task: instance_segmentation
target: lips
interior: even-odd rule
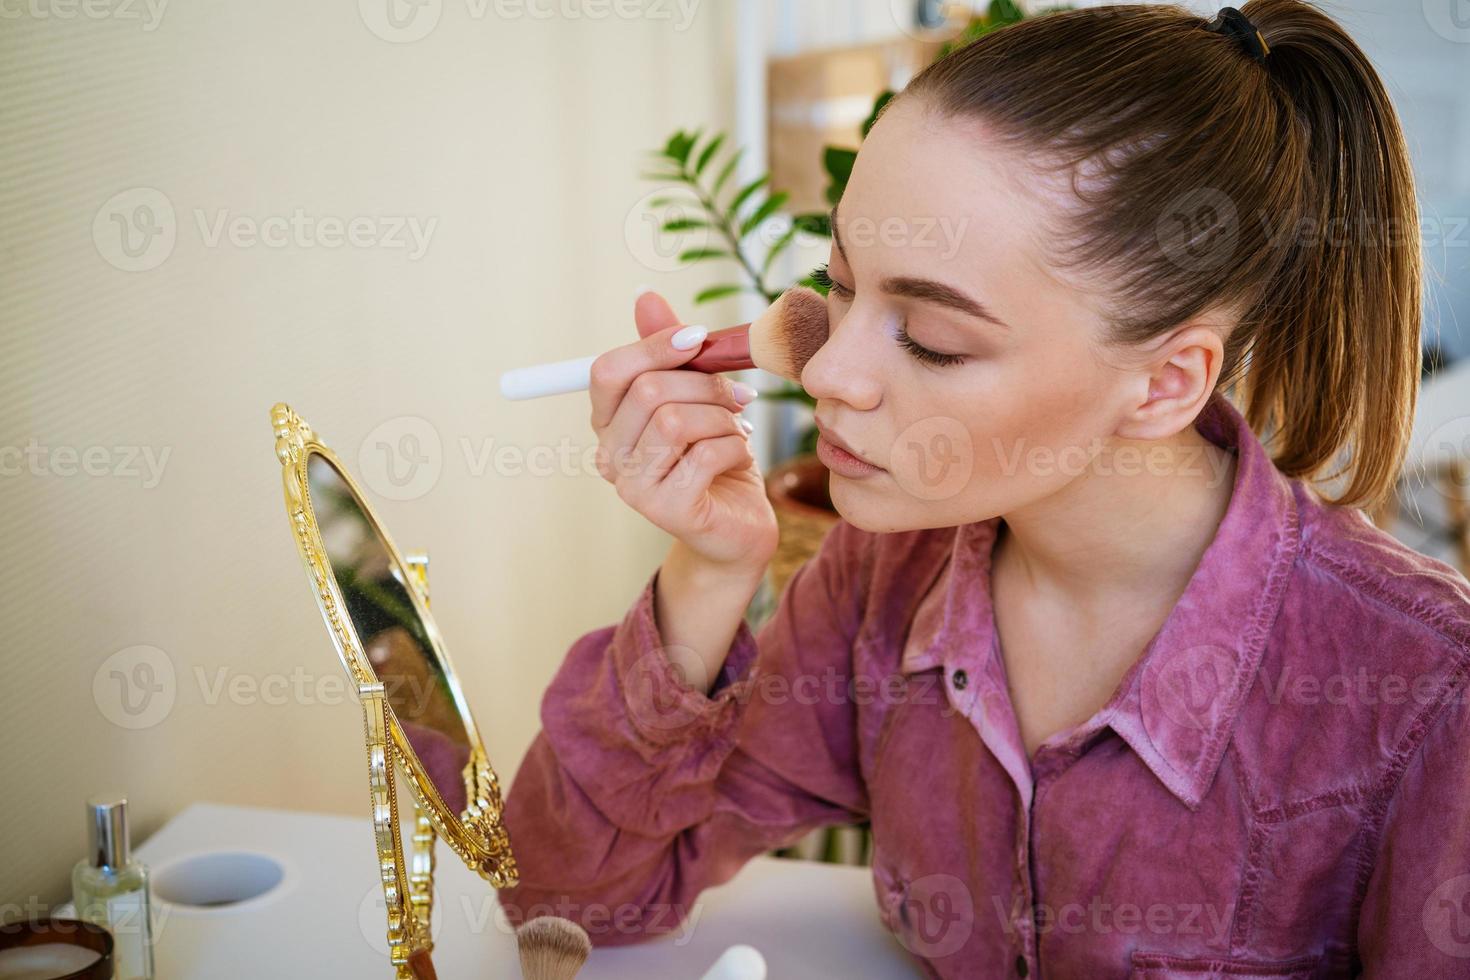
[[[817,439],[817,453],[828,469],[843,476],[866,476],[881,472],[883,468],[875,463],[870,463],[847,442],[830,429],[819,418],[816,431],[822,433],[822,438]]]
[[[826,441],[848,453],[854,457],[873,466],[878,466],[872,462],[865,456],[840,437],[832,430],[826,426],[818,419],[816,423],[818,430]]]

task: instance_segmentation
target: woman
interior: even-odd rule
[[[1212,22],[1169,6],[1120,6],[1047,15],[993,33],[928,68],[887,106],[865,141],[833,221],[828,341],[805,367],[840,521],[756,636],[740,618],[776,542],[776,526],[736,415],[744,398],[728,380],[675,369],[699,348],[658,296],[641,296],[635,312],[645,339],[602,355],[593,366],[592,419],[620,497],[677,540],[623,621],[579,638],[545,694],[540,733],[509,790],[505,814],[523,879],[500,897],[513,921],[550,911],[581,921],[599,946],[679,930],[700,890],[729,879],[746,860],[828,823],[871,820],[874,885],[884,921],[933,977],[1470,977],[1470,722],[1462,692],[1470,665],[1470,586],[1447,565],[1404,548],[1362,514],[1390,494],[1409,434],[1420,368],[1420,264],[1414,186],[1397,117],[1373,68],[1337,24],[1300,0],[1254,0]]]

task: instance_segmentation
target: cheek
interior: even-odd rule
[[[1070,358],[1045,354],[1031,363],[1021,359],[997,359],[951,376],[899,362],[885,387],[883,435],[869,431],[874,456],[887,467],[888,474],[874,481],[832,481],[833,502],[846,519],[872,532],[955,525],[999,515],[1055,490],[1086,468],[1086,459],[1103,429],[1104,373],[1086,355]]]
[[[1096,368],[1057,370],[1048,375],[1032,372],[1017,390],[991,405],[987,418],[976,421],[976,473],[984,479],[1011,481],[1015,491],[1054,489],[1086,471],[1086,463],[1099,450],[1105,433],[1107,412],[1101,375]]]
[[[1028,490],[1062,483],[1092,449],[1094,439],[1101,434],[1102,405],[1099,371],[1082,363],[1070,369],[1053,361],[1036,365],[1002,365],[991,371],[973,371],[953,385],[931,379],[928,385],[920,385],[897,417],[901,420],[892,446],[889,469],[896,483],[911,497],[934,502],[967,498],[982,509],[1016,503]]]

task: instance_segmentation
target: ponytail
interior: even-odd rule
[[[1325,477],[1345,477],[1348,486],[1332,503],[1376,507],[1392,493],[1410,437],[1421,367],[1422,263],[1418,209],[1409,157],[1397,115],[1382,82],[1362,51],[1334,21],[1300,0],[1250,0],[1241,11],[1259,28],[1271,50],[1265,67],[1299,120],[1295,137],[1305,144],[1307,190],[1299,227],[1277,228],[1287,259],[1248,315],[1261,321],[1243,383],[1247,417],[1254,429],[1275,428],[1274,461],[1289,476],[1315,477],[1334,461],[1343,464]]]

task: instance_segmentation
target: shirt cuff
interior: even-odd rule
[[[697,738],[733,738],[735,724],[755,685],[758,649],[753,631],[742,616],[723,665],[708,693],[690,686],[666,653],[655,617],[655,590],[660,570],[653,573],[617,631],[612,644],[613,658],[631,725],[640,738],[651,745],[662,746]]]

